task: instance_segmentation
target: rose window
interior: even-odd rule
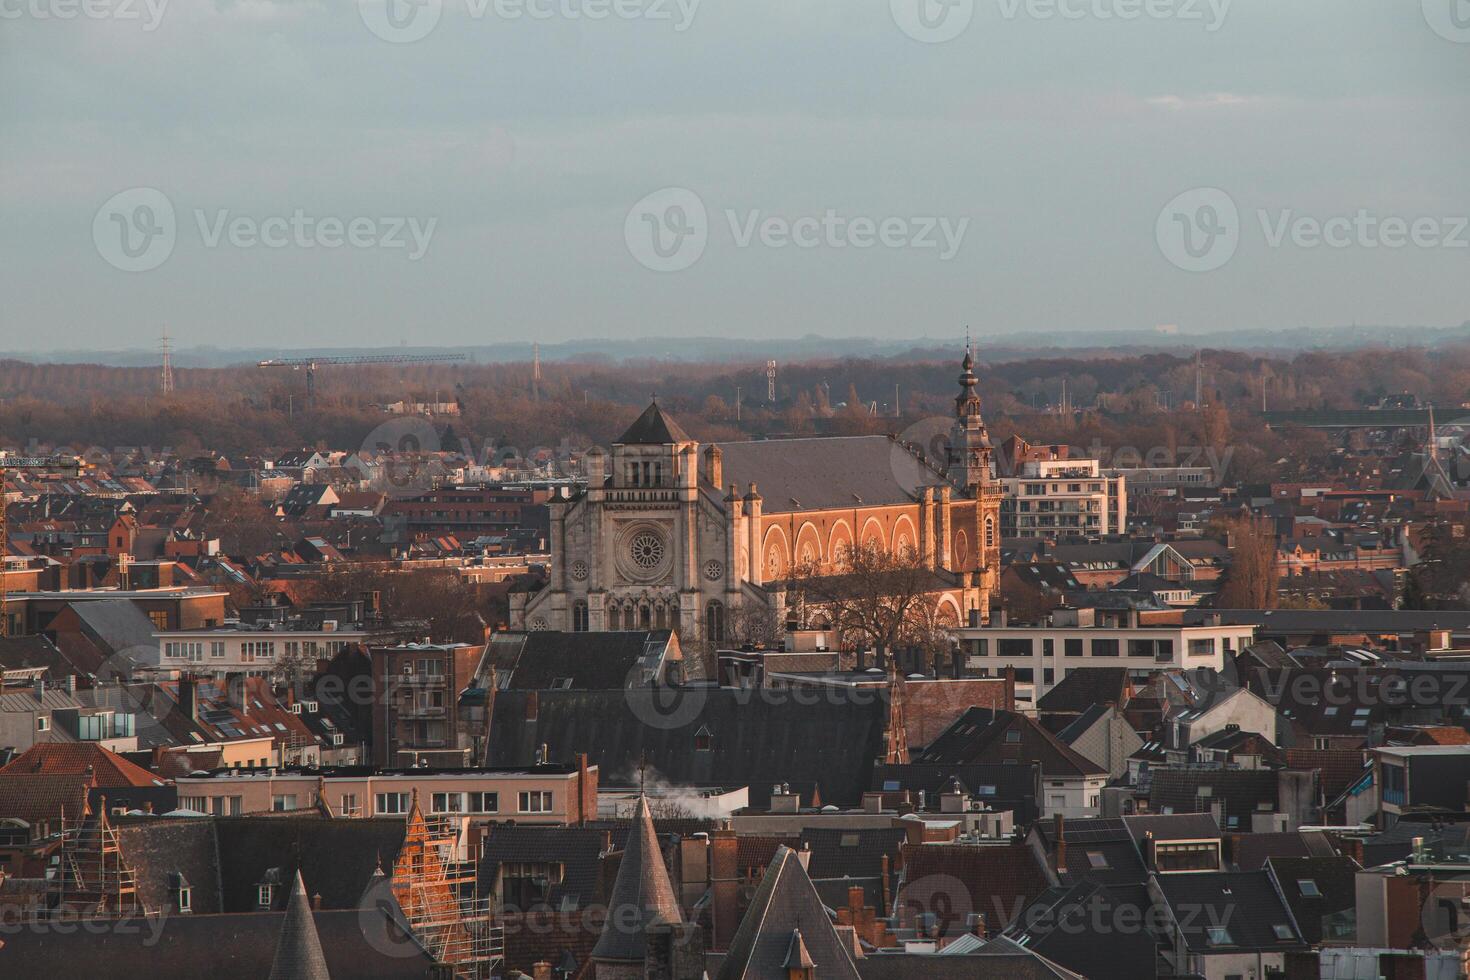
[[[664,553],[664,547],[662,539],[656,534],[649,532],[644,532],[635,535],[630,544],[630,553],[634,564],[643,569],[654,569],[661,563]]]

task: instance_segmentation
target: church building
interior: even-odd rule
[[[941,618],[958,626],[986,617],[999,572],[999,490],[970,351],[966,350],[947,448],[940,459],[926,459],[922,449],[885,435],[776,439],[701,446],[654,401],[614,444],[610,455],[595,448],[586,457],[587,490],[551,504],[551,579],[539,593],[512,596],[512,628],[532,630],[599,631],[673,629],[686,649],[729,642],[736,617],[761,610],[786,623],[785,586],[796,569],[840,572],[845,550],[858,543],[916,558],[933,571]]]

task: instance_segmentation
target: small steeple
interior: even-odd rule
[[[330,980],[329,974],[302,877],[298,869],[295,875],[290,896],[272,964],[269,980]]]
[[[673,924],[683,923],[682,913],[661,855],[647,798],[640,794],[609,902],[605,925],[592,954],[592,960],[626,963],[643,962],[646,952],[648,927],[656,923]]]

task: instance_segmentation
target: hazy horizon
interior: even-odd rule
[[[0,129],[7,152],[0,173],[1,350],[40,352],[151,349],[166,324],[178,348],[280,349],[690,338],[878,338],[888,344],[976,334],[1137,331],[1175,324],[1183,334],[1374,323],[1455,327],[1470,318],[1470,153],[1470,11],[1466,0],[1298,0],[943,0],[786,0],[445,0],[333,2],[97,0],[102,15],[60,19],[64,0],[0,4]]]

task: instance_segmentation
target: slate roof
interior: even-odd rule
[[[735,484],[743,494],[749,482],[756,482],[765,514],[911,503],[921,487],[948,485],[942,474],[886,435],[769,440],[722,443],[724,483]]]
[[[1038,699],[1036,706],[1040,713],[1081,713],[1094,706],[1110,702],[1122,709],[1126,703],[1125,693],[1129,686],[1129,669],[1122,667],[1090,667],[1086,669],[1070,671],[1054,686]]]
[[[286,896],[284,885],[299,871],[311,896],[321,895],[323,909],[357,908],[380,866],[390,869],[401,848],[406,832],[406,821],[396,818],[323,819],[313,811],[301,811],[302,815],[248,816],[211,818],[216,827],[223,910],[227,912],[253,911],[257,904],[257,885],[274,876],[278,885],[276,907],[284,907]]]
[[[891,870],[896,870],[901,847],[907,838],[907,830],[901,827],[848,830],[806,827],[801,830],[800,846],[811,851],[806,871],[813,879],[854,878],[880,878],[882,873],[882,858],[887,855]]]
[[[651,925],[681,923],[683,917],[659,848],[647,799],[640,797],[607,906],[608,916],[592,955],[594,959],[618,962],[642,962],[646,954],[647,930]]]
[[[580,827],[544,827],[501,823],[488,826],[478,868],[482,894],[487,894],[501,865],[516,863],[549,863],[563,865],[563,878],[548,889],[547,907],[558,910],[565,901],[579,909],[598,901],[602,856],[610,847],[609,835],[605,831]]]
[[[1274,812],[1278,804],[1278,777],[1274,770],[1216,769],[1181,769],[1166,768],[1152,770],[1149,794],[1150,809],[1157,813],[1208,813],[1215,802],[1223,802],[1227,830],[1249,831],[1251,825],[1251,815],[1258,812]],[[1199,789],[1209,787],[1209,796],[1200,796]]]
[[[662,445],[684,443],[692,441],[686,431],[654,401],[653,401],[614,443],[618,445]]]
[[[1324,927],[1330,917],[1356,909],[1356,873],[1361,869],[1355,860],[1348,856],[1271,857],[1265,868],[1274,878],[1281,893],[1291,910],[1304,939],[1315,946],[1324,939]],[[1309,894],[1315,885],[1316,895]]]
[[[1303,834],[1295,831],[1286,832],[1243,833],[1233,838],[1233,862],[1240,871],[1251,871],[1260,870],[1270,858],[1306,857],[1313,853]]]
[[[508,684],[499,684],[501,688],[528,690],[551,690],[558,681],[570,681],[560,689],[589,690],[607,690],[628,686],[637,673],[635,669],[646,655],[661,655],[670,645],[671,632],[661,631],[584,632],[536,631],[522,633],[499,633],[492,638],[490,652],[496,672],[512,671]]]
[[[902,912],[934,914],[943,934],[953,936],[967,931],[966,916],[971,912],[985,914],[987,929],[999,934],[1028,903],[1049,887],[1048,879],[1033,849],[1023,844],[984,846],[953,844],[905,844],[903,877],[896,903]]]
[[[1066,844],[1062,878],[1067,884],[1085,881],[1107,884],[1143,883],[1149,875],[1136,844],[1122,820],[1115,818],[1090,818],[1064,821],[1063,838]],[[1051,860],[1055,862],[1056,846],[1054,821],[1037,822],[1034,828]]]
[[[1151,834],[1156,841],[1199,840],[1221,837],[1220,830],[1213,816],[1208,813],[1178,813],[1174,814],[1154,814],[1126,816],[1121,819],[1136,843],[1141,842],[1147,834]]]
[[[749,785],[752,806],[764,805],[774,784],[787,782],[807,796],[818,786],[823,804],[856,805],[869,784],[875,760],[881,756],[888,710],[878,697],[858,703],[834,703],[828,698],[812,704],[756,697],[729,689],[697,688],[678,691],[646,689],[605,691],[501,691],[495,695],[485,764],[516,766],[533,764],[539,744],[548,744],[552,758],[571,758],[584,751],[599,768],[607,786],[622,778],[633,783],[641,759],[664,779],[681,784]],[[694,735],[704,727],[711,735],[709,750],[697,749]],[[532,698],[537,705],[534,722],[525,717]]]
[[[1199,872],[1156,876],[1155,880],[1173,914],[1176,925],[1189,951],[1199,954],[1302,950],[1306,946],[1266,872]],[[1223,927],[1228,935],[1212,941],[1208,931],[1215,926]],[[1285,927],[1282,936],[1277,934],[1277,927]]]
[[[961,955],[900,953],[880,951],[857,961],[861,980],[908,980],[920,976],[928,980],[1082,980],[1081,976],[1003,938],[996,938],[972,953]]]
[[[982,762],[1003,763],[1006,759],[1039,761],[1045,779],[1104,775],[1107,771],[1060,741],[1031,718],[1017,713],[971,707],[917,757],[915,761],[930,764],[948,764]],[[1018,740],[1009,740],[1008,732],[1018,733]]]
[[[45,922],[6,936],[6,945],[0,948],[0,975],[19,977],[73,976],[84,977],[146,977],[150,980],[198,980],[203,963],[208,980],[259,980],[269,974],[284,912],[222,915],[172,915],[162,929],[151,929],[146,922],[135,929],[77,930],[74,922],[60,921],[52,928]],[[421,980],[429,974],[433,959],[414,943],[404,941],[382,911],[354,909],[316,912],[312,916],[331,976],[356,980]]]
[[[13,818],[23,820],[34,829],[47,822],[53,832],[60,829],[60,821],[64,813],[68,822],[77,820],[84,811],[91,779],[79,774],[20,772],[6,774],[0,770],[0,820]]]
[[[910,791],[916,803],[919,790],[926,794],[926,802],[935,802],[947,787],[951,779],[958,778],[970,793],[995,810],[1014,810],[1016,825],[1024,825],[1039,817],[1040,768],[1036,762],[1029,761],[1016,764],[978,763],[961,765],[908,763],[904,765],[888,764],[874,767],[871,789],[888,793]]]
[[[716,980],[759,980],[786,976],[786,964],[791,951],[793,933],[799,930],[808,954],[817,967],[816,975],[824,980],[859,980],[859,973],[794,851],[783,847],[778,850],[753,896],[720,967]]]
[[[119,843],[128,865],[134,869],[140,899],[148,909],[175,910],[177,902],[177,876],[183,876],[191,890],[191,904],[195,914],[215,914],[223,911],[219,862],[214,820],[193,818],[123,818],[115,820]]]
[[[290,897],[276,947],[268,980],[330,980],[325,958],[312,915],[312,910],[299,871],[293,879]]]
[[[155,625],[131,599],[102,599],[69,603],[68,607],[76,614],[84,632],[113,653],[139,647],[156,650]]]
[[[1152,905],[1145,883],[1107,885],[1094,881],[1083,881],[1069,887],[1050,889],[1037,899],[1006,935],[1010,939],[1058,964],[1094,980],[1138,980],[1156,975],[1154,937],[1142,926]],[[1139,923],[1139,928],[1114,927],[1124,922]]]
[[[1288,766],[1293,769],[1318,771],[1323,797],[1328,800],[1334,799],[1361,777],[1367,765],[1364,761],[1364,753],[1357,749],[1340,750],[1334,749],[1321,750],[1305,748],[1287,748],[1285,753]]]

